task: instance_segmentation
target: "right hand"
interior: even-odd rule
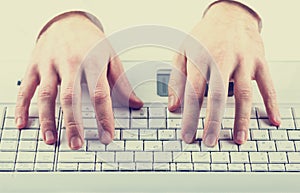
[[[16,106],[15,117],[17,128],[22,129],[27,125],[30,102],[38,85],[38,105],[40,125],[45,143],[50,144],[54,144],[57,140],[57,132],[55,118],[55,104],[58,85],[61,84],[60,102],[61,104],[68,142],[71,149],[78,149],[82,147],[84,139],[82,118],[81,113],[81,80],[86,79],[90,94],[94,107],[97,120],[100,141],[105,144],[110,143],[114,136],[114,120],[112,108],[112,103],[110,95],[110,86],[116,88],[118,95],[124,100],[120,102],[126,103],[133,108],[139,108],[143,106],[143,102],[138,98],[134,94],[128,80],[124,74],[124,70],[118,57],[115,56],[108,42],[105,47],[94,46],[99,42],[105,39],[104,33],[85,16],[77,13],[71,13],[51,24],[43,33],[37,42],[32,54],[31,61],[19,90]],[[121,85],[116,84],[117,80]]]

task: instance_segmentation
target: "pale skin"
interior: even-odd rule
[[[128,96],[128,106],[134,108],[139,108],[143,106],[143,102],[135,95],[127,79],[122,75],[124,71],[120,60],[113,56],[111,49],[106,51],[100,50],[101,54],[86,58],[86,53],[98,42],[105,38],[105,34],[83,15],[77,14],[70,14],[52,24],[42,35],[37,42],[32,54],[30,63],[20,88],[17,101],[15,114],[17,128],[21,129],[26,126],[28,118],[28,111],[31,99],[38,85],[38,102],[40,122],[44,141],[48,144],[54,144],[57,140],[57,132],[55,122],[55,102],[59,84],[61,88],[60,101],[62,109],[70,148],[75,150],[80,148],[83,144],[83,128],[81,114],[81,95],[80,82],[83,77],[94,77],[93,68],[100,69],[102,73],[97,81],[86,78],[97,119],[100,141],[107,144],[112,141],[114,133],[114,122],[110,94],[110,90],[119,77],[123,77],[123,85],[117,88],[121,96]],[[206,15],[195,27],[191,33],[196,39],[203,43],[216,62],[226,88],[229,80],[233,80],[235,84],[235,93],[236,107],[234,130],[234,139],[236,143],[241,144],[245,142],[247,138],[251,107],[251,80],[256,80],[262,95],[270,121],[274,125],[280,125],[280,118],[276,101],[276,95],[265,58],[263,44],[258,29],[257,20],[245,10],[237,6],[226,3],[219,3],[211,8]],[[186,76],[187,81],[183,80],[176,73],[172,73],[169,88],[169,110],[173,111],[179,108],[183,95],[186,102],[196,100],[188,93],[190,88],[197,92],[197,101],[201,106],[206,80],[198,70],[200,66],[194,65],[182,55],[175,56],[174,67]],[[225,107],[226,100],[216,100],[215,92],[211,92],[208,98],[208,112],[205,125],[203,140],[209,146],[214,146],[217,142],[221,117],[214,113],[214,106],[218,104]],[[199,121],[193,116],[187,116],[192,113],[199,113],[200,108],[195,108],[191,105],[185,105],[183,116],[182,133],[182,139],[188,143],[194,142],[196,127],[188,123]],[[82,61],[93,65],[80,66]],[[189,82],[192,87],[186,88],[185,82]],[[109,62],[109,65],[103,65],[103,61]]]

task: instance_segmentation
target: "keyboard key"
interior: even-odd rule
[[[290,108],[280,108],[279,110],[281,119],[293,119],[292,109]]]
[[[34,163],[16,163],[15,168],[16,171],[33,171],[34,165]]]
[[[124,151],[124,141],[114,141],[112,142],[106,146],[106,150],[109,151]]]
[[[231,130],[232,130],[232,129],[234,125],[234,119],[223,119],[222,122],[222,129]]]
[[[177,140],[175,141],[163,141],[163,151],[181,151],[181,142]]]
[[[200,151],[200,147],[199,143],[187,144],[183,141],[182,142],[182,151],[194,151],[199,152]]]
[[[31,118],[38,118],[38,109],[37,105],[33,105],[31,104],[29,108],[29,111],[28,116]],[[15,116],[15,105],[8,105],[6,111],[6,117],[10,118],[14,118]],[[57,116],[58,114],[58,109],[57,107],[56,117],[59,117]]]
[[[212,151],[211,156],[212,163],[227,163],[231,162],[229,160],[229,153],[227,152],[213,152]]]
[[[246,141],[245,143],[239,146],[239,150],[243,152],[248,152],[248,151],[252,152],[250,151],[254,152],[257,151],[257,150],[256,142],[254,141]]]
[[[84,132],[84,136],[85,140],[99,140],[98,130],[94,129],[85,129]]]
[[[157,118],[165,119],[166,117],[166,108],[164,107],[159,108],[153,107],[149,107],[149,117],[150,119]]]
[[[116,152],[116,162],[133,162],[133,152]]]
[[[214,151],[219,151],[219,145],[218,144],[213,147],[209,147],[205,145],[203,141],[201,141],[201,151],[205,151],[203,152],[209,151],[213,152]]]
[[[158,171],[169,171],[170,170],[170,166],[169,163],[153,163],[153,170]]]
[[[288,151],[295,151],[294,147],[294,143],[291,141],[276,141],[275,144],[276,142],[277,151],[285,151],[283,152]]]
[[[38,141],[37,147],[37,151],[44,151],[53,152],[55,149],[55,145],[49,145],[47,144],[43,141]]]
[[[180,109],[175,110],[177,111],[171,112],[168,110],[167,111],[167,118],[170,119],[181,119],[182,117],[182,109],[178,108]]]
[[[136,163],[136,170],[139,171],[152,171],[152,163]]]
[[[37,171],[53,171],[53,163],[35,163],[34,170]]]
[[[254,172],[267,172],[268,170],[268,165],[266,164],[251,164],[251,170]]]
[[[172,162],[172,153],[170,152],[155,152],[153,153],[154,161],[155,163],[164,162]]]
[[[135,152],[135,162],[153,162],[153,153],[151,152]]]
[[[34,152],[18,152],[17,155],[16,162],[29,163],[33,163],[35,158],[35,154],[37,153]]]
[[[36,155],[36,160],[35,162],[50,163],[52,163],[54,160],[54,154],[55,156],[54,152],[37,152]]]
[[[168,119],[167,122],[167,128],[181,128],[181,119],[177,119],[171,118],[173,119]]]
[[[286,171],[291,172],[299,172],[300,170],[300,164],[287,164],[285,165],[286,167]]]
[[[229,118],[234,119],[235,117],[235,108],[226,108],[224,114],[224,118]]]
[[[201,171],[206,172],[211,170],[210,165],[209,163],[205,164],[201,163],[194,163],[194,171]]]
[[[285,167],[284,164],[269,164],[269,171],[272,172],[284,172],[285,171]]]
[[[285,152],[269,152],[268,154],[270,163],[274,164],[275,163],[287,163],[287,156]]]
[[[300,152],[288,152],[287,154],[289,162],[290,163],[300,163]]]
[[[36,151],[37,141],[20,141],[19,144],[18,151]]]
[[[220,131],[219,138],[221,140],[232,140],[232,134],[231,130],[227,129],[224,129]]]
[[[95,169],[95,164],[93,163],[79,163],[78,168],[79,171],[94,171]]]
[[[251,163],[268,163],[268,157],[266,152],[249,152],[250,160]]]
[[[19,138],[19,130],[15,129],[3,129],[2,131],[2,135],[1,139],[4,140],[18,140]]]
[[[295,141],[294,144],[295,142],[295,147],[297,152],[300,152],[300,141]]]
[[[139,136],[139,130],[137,129],[124,129],[126,130],[121,130],[121,139],[124,140],[138,140]]]
[[[144,141],[144,151],[162,151],[162,142],[160,141]]]
[[[149,128],[155,129],[160,128],[166,128],[166,120],[164,119],[149,119]]]
[[[147,108],[143,107],[145,108],[137,109],[138,110],[132,109],[131,112],[131,118],[136,119],[147,119],[148,115],[148,111]]]
[[[262,152],[264,151],[268,152],[272,151],[276,151],[275,145],[274,141],[257,141],[257,143],[258,151]]]
[[[252,129],[258,129],[259,128],[258,125],[257,119],[250,119],[249,124],[249,128]]]
[[[0,152],[0,162],[13,162],[11,163],[15,162],[16,154],[15,152]]]
[[[116,163],[102,163],[102,171],[115,171],[119,170],[118,164]]]
[[[114,115],[114,117],[117,118],[129,119],[130,117],[130,112],[128,108],[115,108],[113,109]]]
[[[272,130],[277,129],[275,126],[271,125],[270,121],[268,120],[270,119],[259,119],[258,121],[259,125],[259,129],[265,130],[269,130],[267,129]]]
[[[95,153],[93,152],[59,152],[58,157],[58,162],[66,162],[64,163],[73,162],[95,162]]]
[[[173,129],[163,130],[165,129],[161,129],[159,130],[158,131],[158,140],[174,140],[176,139],[175,130]]]
[[[121,133],[120,129],[115,129],[114,134],[114,140],[121,140]]]
[[[173,162],[186,162],[184,163],[188,162],[191,162],[191,153],[189,152],[173,152]]]
[[[220,150],[223,151],[238,151],[238,145],[232,141],[224,141],[222,140],[218,143],[220,143]]]
[[[192,158],[193,162],[202,163],[210,163],[211,159],[210,157],[210,153],[208,152],[192,152]]]
[[[292,119],[282,119],[281,122],[280,127],[279,125],[278,129],[282,129],[284,130],[289,129],[287,130],[293,129],[291,130],[295,129],[295,127],[294,120]]]
[[[36,140],[38,136],[39,131],[38,130],[28,129],[23,129],[22,131],[21,129],[20,135],[20,139],[23,140]]]
[[[157,140],[157,130],[151,129],[147,130],[149,129],[141,129],[140,128],[139,133],[140,140]]]
[[[228,168],[227,164],[211,164],[211,171],[219,172],[223,172],[228,170]]]
[[[107,162],[107,163],[111,162],[111,163],[115,161],[115,153],[113,152],[97,152],[96,157],[96,161],[99,162]]]
[[[191,163],[177,163],[176,166],[176,170],[179,171],[193,171],[193,164]]]
[[[134,171],[135,169],[135,163],[119,163],[119,170],[122,171]]]
[[[268,116],[265,109],[261,107],[257,107],[256,109],[257,115],[259,119],[268,119]]]
[[[131,119],[127,119],[115,118],[114,121],[115,128],[120,129],[128,129],[129,127],[129,120]]]
[[[98,140],[88,140],[87,143],[87,151],[105,151],[105,145],[103,144]]]
[[[136,129],[143,129],[148,128],[148,122],[147,124],[148,120],[146,119],[131,119],[131,128]]]
[[[125,151],[143,151],[143,141],[126,141],[125,144]]]
[[[269,131],[270,135],[270,139],[273,140],[284,140],[282,141],[288,140],[287,132],[283,130],[271,130]]]
[[[17,151],[18,141],[8,141],[4,140],[0,142],[0,151],[11,151],[15,152]]]
[[[244,164],[228,164],[228,171],[235,172],[243,172],[245,169]]]
[[[252,140],[269,140],[269,137],[268,130],[251,130],[251,136]]]
[[[300,140],[300,132],[298,129],[297,131],[289,130],[288,132],[289,140],[293,140],[298,141]]]
[[[231,163],[238,164],[245,163],[249,163],[249,156],[247,152],[231,152],[230,155]]]
[[[57,163],[57,170],[60,171],[77,171],[78,167],[78,164],[76,163]]]

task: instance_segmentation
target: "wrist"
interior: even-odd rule
[[[230,24],[238,24],[238,25],[247,27],[248,29],[251,28],[259,31],[260,33],[262,26],[262,22],[260,17],[254,10],[247,6],[239,2],[232,0],[218,0],[209,5],[207,9],[205,10],[203,15],[203,19],[208,20],[211,22],[215,22],[217,24],[223,23]]]
[[[56,16],[47,23],[46,24],[39,33],[37,39],[37,40],[51,27],[53,27],[53,25],[58,25],[58,23],[62,23],[65,22],[65,24],[67,20],[74,20],[79,19],[87,21],[93,24],[94,25],[103,32],[103,27],[101,23],[96,17],[89,13],[81,11],[69,11],[71,12],[66,12]]]

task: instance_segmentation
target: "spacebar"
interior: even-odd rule
[[[59,162],[68,162],[66,163],[75,162],[95,162],[95,153],[93,152],[59,152],[58,161]]]

